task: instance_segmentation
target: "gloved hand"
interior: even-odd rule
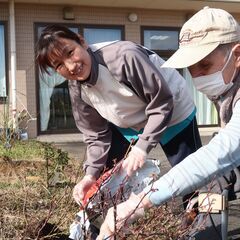
[[[124,226],[125,224],[129,224],[133,222],[144,215],[144,209],[142,197],[134,194],[132,193],[127,201],[124,202],[117,205],[116,214],[116,219],[114,219],[114,209],[113,207],[108,210],[106,217],[100,229],[100,232],[98,238],[97,236],[97,240],[110,239],[108,240],[113,239],[113,234],[115,230],[115,224],[116,226],[116,230],[118,230]]]
[[[148,154],[139,148],[135,146],[133,146],[130,152],[127,157],[123,162],[122,167],[127,171],[127,175],[130,176],[134,173],[133,172],[137,170],[137,169],[142,167],[146,159],[147,155]]]
[[[96,178],[93,176],[89,175],[85,175],[81,181],[77,184],[76,185],[73,190],[73,197],[75,201],[79,204],[81,204],[83,200],[85,195],[92,185],[96,182]]]

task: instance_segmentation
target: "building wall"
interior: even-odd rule
[[[74,7],[75,20],[63,20],[62,10],[64,6],[60,5],[45,5],[23,4],[15,4],[16,39],[17,71],[18,109],[23,109],[23,104],[34,117],[38,117],[37,108],[37,99],[34,56],[34,23],[42,22],[57,23],[101,24],[120,25],[125,25],[125,39],[140,43],[141,41],[140,26],[169,26],[180,27],[184,23],[189,12],[175,11],[148,10],[138,9],[97,8],[92,8],[78,6]],[[2,3],[0,5],[0,21],[8,21],[8,4]],[[28,132],[30,138],[37,137],[37,121],[33,121],[29,123]],[[132,12],[135,12],[138,16],[138,21],[133,23],[128,20],[127,15]],[[10,44],[8,40],[8,49],[10,49]],[[1,111],[4,105],[0,105],[0,109]]]

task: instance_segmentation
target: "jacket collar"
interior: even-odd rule
[[[99,64],[97,60],[94,52],[89,48],[87,50],[91,58],[91,71],[89,77],[84,81],[79,82],[84,85],[86,85],[90,87],[95,85],[97,81],[98,75],[99,70],[98,65]]]

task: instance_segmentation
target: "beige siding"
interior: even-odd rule
[[[62,15],[62,10],[64,6],[58,5],[45,5],[23,4],[16,4],[15,7],[16,33],[17,61],[17,84],[18,98],[27,108],[30,113],[34,116],[38,116],[37,107],[37,98],[35,73],[34,56],[34,23],[43,22],[55,23],[57,22],[61,23],[94,24],[106,24],[121,25],[125,26],[125,39],[140,43],[141,39],[140,30],[141,26],[181,26],[189,13],[181,11],[170,11],[152,10],[116,8],[104,8],[73,7],[75,15],[75,21],[63,20]],[[8,4],[0,4],[0,21],[4,20],[8,20]],[[37,137],[37,123],[33,121],[29,126],[28,133],[30,137]],[[138,13],[138,21],[134,23],[128,21],[127,15],[132,12]],[[20,110],[22,105],[18,100],[18,106]],[[2,105],[0,105],[0,110],[2,110]]]
[[[8,4],[2,3],[0,3],[0,21],[4,21],[8,20]]]

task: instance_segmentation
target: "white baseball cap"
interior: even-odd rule
[[[179,41],[179,48],[161,67],[181,68],[185,68],[190,66],[200,61],[209,54],[221,44],[236,42],[240,40],[240,27],[236,20],[235,20],[233,16],[224,10],[213,8],[205,7],[199,11],[188,20],[183,26],[180,32]]]

